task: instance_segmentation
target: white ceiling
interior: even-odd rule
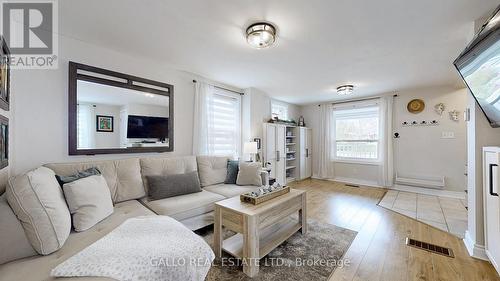
[[[135,105],[146,105],[163,106],[168,109],[169,101],[169,97],[167,96],[153,94],[124,88],[116,87],[100,84],[79,80],[77,84],[77,90],[78,94],[77,99],[78,102],[94,103],[118,106]]]
[[[177,68],[195,73],[220,82],[241,88],[254,87],[266,92],[276,99],[299,104],[318,102],[337,99],[334,88],[342,84],[352,83],[356,86],[355,96],[372,95],[404,89],[458,83],[459,77],[451,64],[470,39],[473,21],[485,15],[499,4],[498,0],[290,0],[181,0],[177,1],[161,0],[66,0],[59,1],[60,17],[60,30],[62,34],[126,53],[139,54],[173,65]],[[245,41],[243,30],[250,22],[264,20],[275,23],[279,30],[279,38],[276,45],[268,49],[260,50],[252,49]]]

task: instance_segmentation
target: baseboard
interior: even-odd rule
[[[483,245],[479,245],[474,242],[470,236],[470,235],[467,229],[463,241],[470,256],[483,260],[488,261],[490,261]]]
[[[342,177],[336,177],[333,179],[324,179],[320,178],[316,175],[314,175],[310,178],[316,179],[332,181],[348,184],[365,186],[370,187],[384,188],[381,186],[376,182],[361,180],[352,178]]]
[[[497,263],[494,259],[495,258],[492,258],[489,252],[490,251],[485,250],[487,251],[485,251],[487,256],[488,256],[490,262],[493,266],[497,272],[498,273],[500,273],[500,271],[499,267]]]
[[[401,185],[395,184],[394,186],[390,187],[389,188],[394,190],[412,192],[422,194],[439,196],[452,198],[461,199],[465,200],[466,196],[466,192],[453,191],[436,189],[426,188],[411,186]]]

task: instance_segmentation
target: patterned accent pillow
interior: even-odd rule
[[[226,184],[236,184],[238,174],[239,170],[239,161],[235,160],[228,160],[227,163],[227,171],[226,178],[224,182]]]

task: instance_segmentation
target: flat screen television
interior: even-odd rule
[[[493,14],[485,23],[471,42],[454,62],[455,66],[486,116],[492,127],[500,127],[500,6],[498,6]]]
[[[163,140],[167,138],[168,134],[168,118],[162,117],[139,116],[137,115],[129,115],[128,118],[127,134],[127,138],[140,138],[144,139],[157,138]]]

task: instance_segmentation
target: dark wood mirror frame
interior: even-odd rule
[[[165,152],[173,151],[174,147],[174,103],[173,105],[174,86],[172,85],[147,79],[82,64],[73,62],[69,62],[69,82],[68,91],[69,95],[68,104],[69,118],[68,127],[69,155],[84,155],[107,154],[132,153]],[[169,146],[153,147],[138,147],[95,149],[77,149],[77,84],[78,80],[139,91],[160,95],[169,96],[169,102],[168,133]],[[102,78],[106,76],[118,79],[116,80]],[[91,76],[93,72],[97,76]],[[121,82],[117,80],[124,80],[125,82]]]

